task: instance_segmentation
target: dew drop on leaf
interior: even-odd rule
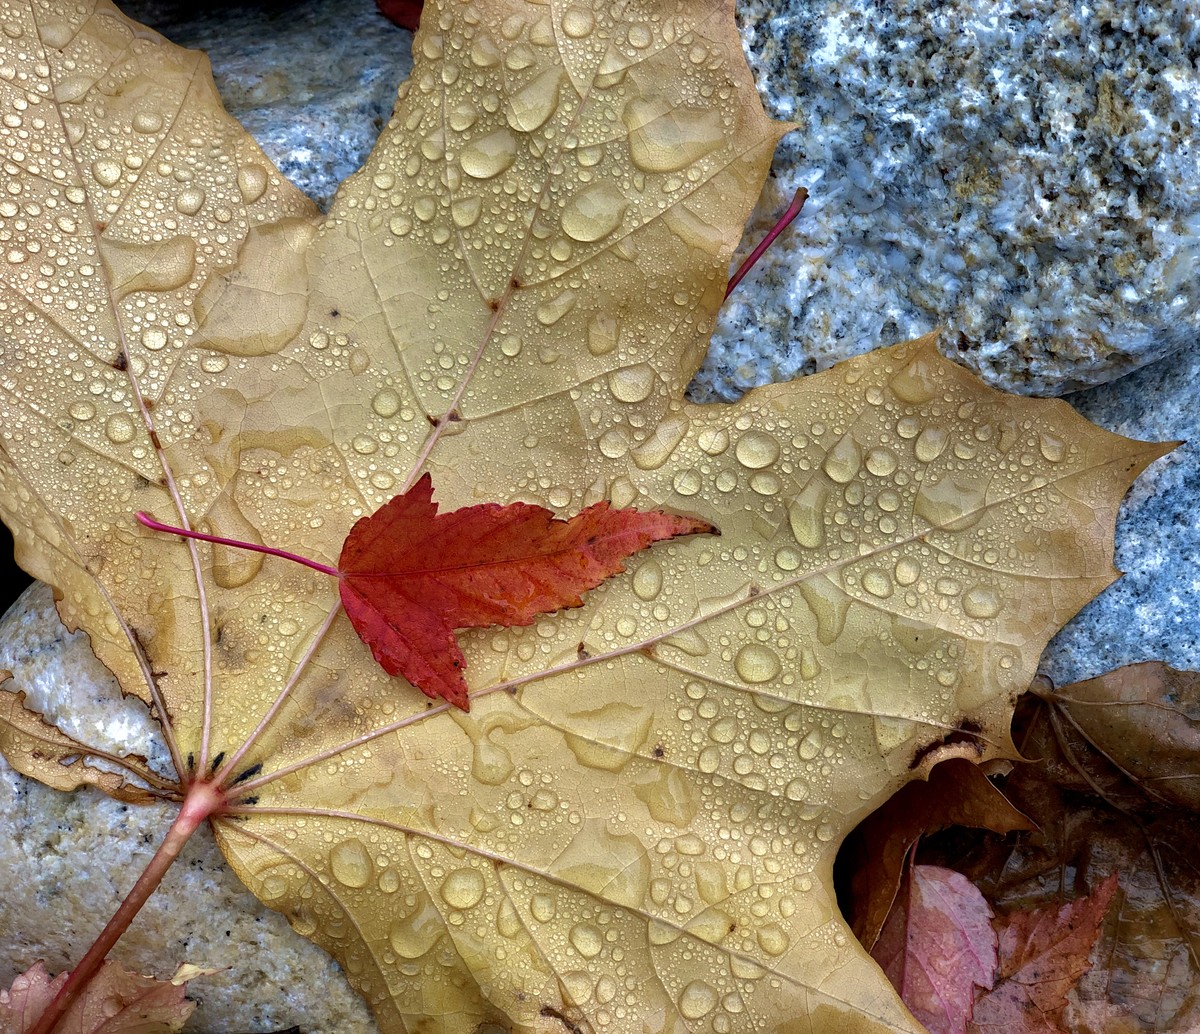
[[[374,875],[374,866],[365,847],[359,839],[351,837],[337,844],[330,850],[330,868],[335,880],[350,888],[361,888],[372,882]]]

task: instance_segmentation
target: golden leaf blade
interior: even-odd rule
[[[497,1],[427,6],[413,75],[371,160],[344,187],[322,226],[277,182],[237,208],[233,196],[181,223],[175,174],[125,173],[139,119],[162,109],[159,97],[109,111],[100,79],[67,82],[88,61],[124,83],[161,60],[161,81],[191,99],[197,67],[100,5],[86,26],[48,29],[44,3],[21,9],[41,19],[48,74],[30,48],[26,73],[61,90],[56,112],[93,104],[81,138],[56,144],[64,170],[113,216],[63,268],[98,279],[78,328],[34,312],[35,283],[7,270],[0,312],[14,387],[3,396],[4,500],[28,564],[67,593],[67,617],[83,625],[129,690],[157,697],[182,779],[217,766],[238,807],[215,825],[227,858],[258,897],[336,955],[387,1031],[432,1024],[464,1034],[493,1019],[529,1031],[790,1030],[919,1030],[837,913],[829,875],[838,843],[863,813],[940,756],[1004,752],[1008,709],[1051,633],[1113,577],[1111,535],[1120,494],[1160,450],[1093,429],[1062,404],[1011,399],[984,388],[919,340],[801,381],[756,391],[734,406],[693,407],[681,399],[719,307],[730,256],[782,128],[763,116],[726,1],[553,5]],[[306,570],[140,534],[130,515],[141,508],[332,561],[350,524],[429,468],[444,506],[522,498],[572,512],[599,498],[693,513],[720,526],[720,540],[668,544],[574,609],[525,628],[464,633],[473,697],[471,715],[450,714],[376,668],[336,607],[336,586]],[[177,101],[178,144],[213,191],[241,188],[247,143],[209,103]],[[92,416],[61,418],[89,383],[100,384]],[[20,178],[23,205],[43,205],[41,180]]]
[[[111,764],[149,775],[141,758],[119,758],[99,751],[67,735],[27,706],[23,692],[0,688],[0,752],[17,771],[59,790],[70,791],[83,786],[94,786],[118,800],[140,805],[157,799],[146,787],[130,781],[127,776],[88,764],[86,759],[100,757]],[[0,672],[4,682],[12,677],[9,672]]]

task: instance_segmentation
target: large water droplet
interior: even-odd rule
[[[500,129],[477,139],[463,147],[459,157],[460,163],[464,172],[476,179],[489,179],[501,174],[510,167],[516,158],[517,142],[511,131],[507,129]]]
[[[595,20],[591,11],[580,7],[571,7],[564,12],[561,23],[564,34],[568,37],[574,39],[580,39],[586,37],[593,31]]]
[[[779,926],[771,924],[760,928],[757,932],[756,938],[760,947],[767,954],[773,956],[780,956],[786,951],[790,943],[787,935]]]
[[[822,545],[824,538],[824,515],[829,493],[828,486],[815,482],[811,482],[790,503],[788,509],[789,524],[797,543],[806,548],[814,549]]]
[[[450,872],[441,885],[440,894],[451,907],[459,909],[471,908],[483,898],[485,887],[483,876],[475,869],[470,867],[461,867]]]
[[[1001,608],[1000,598],[994,590],[983,586],[975,586],[965,593],[962,600],[963,610],[970,617],[977,619],[989,619],[995,617],[999,612]]]
[[[237,174],[237,184],[244,203],[250,204],[261,198],[267,187],[269,180],[267,171],[263,166],[253,163],[240,167]]]
[[[949,440],[948,434],[944,429],[936,427],[926,427],[919,434],[914,445],[914,452],[916,457],[920,462],[927,463],[931,462],[939,457],[945,449]]]
[[[136,426],[132,418],[122,412],[118,412],[108,418],[105,425],[105,432],[110,441],[116,444],[126,444],[134,439],[136,432]]]
[[[580,189],[564,206],[561,218],[562,231],[576,241],[583,243],[595,242],[607,236],[621,225],[627,205],[624,194],[614,185],[606,181],[600,181]]]
[[[421,894],[417,909],[408,916],[395,920],[389,928],[389,943],[396,954],[405,959],[416,959],[428,952],[439,939],[444,929],[442,919],[436,908],[425,894]]]
[[[645,400],[651,393],[656,377],[654,370],[649,364],[643,363],[634,366],[618,368],[609,375],[608,382],[610,391],[617,400],[626,403],[636,403]]]
[[[848,484],[859,471],[862,460],[862,450],[858,442],[848,436],[842,436],[825,457],[823,468],[829,478],[839,484]]]
[[[555,67],[542,72],[523,87],[509,97],[506,115],[508,123],[512,128],[525,133],[532,133],[541,127],[553,114],[558,105],[560,88],[564,73],[561,68]]]
[[[699,1020],[714,1009],[718,1001],[718,995],[715,989],[705,982],[700,980],[694,980],[687,985],[682,992],[679,999],[679,1011],[686,1020]]]
[[[674,172],[686,168],[721,146],[724,141],[720,112],[716,108],[688,109],[661,97],[651,98],[634,98],[626,106],[621,116],[629,133],[630,156],[636,166],[644,172]]]
[[[330,868],[335,880],[350,888],[362,888],[374,879],[374,866],[365,847],[358,838],[349,838],[334,846],[330,852]]]
[[[590,319],[587,330],[587,346],[592,355],[599,356],[609,354],[617,348],[620,331],[620,325],[617,319],[602,313],[597,313]]]
[[[779,458],[780,448],[778,441],[770,435],[757,430],[749,430],[739,437],[735,446],[735,456],[742,465],[751,469],[760,469],[769,466]]]
[[[762,644],[748,644],[740,649],[735,658],[734,665],[738,675],[747,683],[761,683],[769,681],[777,676],[781,669],[781,663],[777,653]]]
[[[119,162],[114,159],[108,157],[97,159],[92,166],[92,173],[97,182],[103,187],[112,187],[121,179],[122,168]]]
[[[597,927],[589,923],[578,923],[572,927],[568,935],[571,944],[584,959],[591,959],[599,955],[603,948],[603,935]]]

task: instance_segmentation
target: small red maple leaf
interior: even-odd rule
[[[423,0],[376,0],[376,6],[382,14],[395,24],[411,31],[415,31],[418,26],[423,6]]]
[[[528,503],[481,504],[439,514],[432,497],[432,479],[427,473],[410,488],[355,524],[345,540],[336,568],[278,549],[166,525],[141,512],[137,520],[150,529],[284,557],[339,579],[340,598],[353,628],[388,674],[402,676],[427,695],[469,710],[464,657],[454,634],[455,628],[529,625],[540,614],[582,605],[582,593],[625,570],[623,560],[655,542],[683,535],[715,532],[712,525],[697,519],[655,511],[611,508],[606,501],[594,504],[568,520],[557,519],[548,509]]]

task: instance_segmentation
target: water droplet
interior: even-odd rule
[[[806,548],[815,549],[822,545],[824,538],[824,515],[829,493],[828,487],[816,482],[810,482],[798,496],[793,499],[788,508],[789,525],[798,544]]]
[[[915,405],[922,404],[932,399],[939,392],[933,368],[927,360],[920,358],[910,363],[891,380],[890,386],[894,394],[903,401]]]
[[[472,760],[472,774],[476,780],[486,785],[499,785],[505,782],[512,773],[514,766],[511,756],[506,749],[482,736],[474,745]]]
[[[779,444],[775,438],[761,431],[749,430],[739,437],[735,446],[735,456],[742,465],[750,469],[759,469],[769,466],[778,459],[780,452]]]
[[[250,204],[258,200],[265,192],[269,181],[268,172],[263,166],[256,164],[250,164],[240,167],[237,174],[237,184],[244,203]]]
[[[629,26],[628,31],[628,39],[631,46],[636,49],[642,50],[650,46],[653,41],[653,35],[650,28],[645,23],[636,23]]]
[[[268,901],[273,901],[282,897],[287,893],[289,886],[287,879],[274,873],[264,878],[259,886],[259,896]]]
[[[490,179],[506,171],[515,160],[517,151],[517,141],[509,129],[501,129],[476,139],[462,148],[459,158],[462,170],[475,179]]]
[[[383,388],[375,394],[371,403],[373,411],[379,416],[385,418],[392,418],[402,408],[402,399],[396,391],[390,388]]]
[[[550,301],[543,302],[538,307],[538,321],[543,326],[553,326],[575,307],[575,302],[578,296],[575,292],[569,288],[554,295]]]
[[[365,847],[359,839],[351,837],[334,846],[330,852],[330,866],[332,874],[337,881],[350,888],[362,888],[374,879],[374,866]]]
[[[936,427],[928,427],[920,432],[914,445],[914,452],[916,457],[920,462],[927,463],[931,462],[939,457],[945,449],[950,438],[944,429]]]
[[[864,572],[861,580],[864,589],[873,596],[880,599],[888,599],[893,593],[893,584],[886,572],[873,568]]]
[[[592,355],[599,356],[609,354],[617,348],[620,330],[619,322],[615,318],[598,312],[590,319],[587,330],[587,346]]]
[[[99,158],[92,165],[92,173],[97,182],[103,187],[112,187],[121,179],[122,169],[119,162],[111,158]]]
[[[964,612],[971,618],[980,619],[987,619],[994,618],[999,612],[1001,608],[1000,600],[996,592],[989,588],[982,586],[975,586],[964,595],[962,602]]]
[[[513,129],[527,133],[535,132],[552,116],[558,105],[561,84],[564,73],[561,68],[555,67],[542,72],[523,87],[509,97],[506,115],[508,123]]]
[[[952,531],[963,531],[977,524],[984,515],[985,499],[983,486],[949,477],[944,477],[935,482],[924,481],[913,502],[913,512],[927,520],[932,527]]]
[[[1039,448],[1044,458],[1049,462],[1057,462],[1061,460],[1065,452],[1065,442],[1061,438],[1042,432],[1039,436]]]
[[[729,447],[730,439],[728,431],[722,428],[704,428],[697,437],[698,446],[708,455],[715,456],[722,454]]]
[[[902,557],[896,563],[894,568],[895,580],[900,586],[908,586],[914,584],[920,576],[921,566],[919,562],[909,557]]]
[[[862,460],[862,450],[858,442],[848,436],[842,436],[828,453],[823,463],[823,469],[830,479],[839,484],[848,484],[859,471]]]
[[[477,222],[482,210],[482,200],[478,197],[462,197],[451,203],[451,217],[456,226],[461,229],[469,228]]]
[[[166,332],[161,327],[148,327],[143,332],[141,336],[141,342],[144,347],[152,351],[157,351],[166,346],[168,339]]]
[[[108,418],[105,425],[105,432],[110,441],[116,444],[124,444],[132,441],[136,433],[136,426],[132,418],[124,413],[115,413]]]
[[[389,928],[389,943],[398,956],[407,959],[415,959],[427,953],[439,939],[444,929],[442,920],[436,908],[426,895],[422,893],[420,903],[414,912],[408,916],[395,920]]]
[[[562,211],[561,222],[563,232],[577,242],[586,243],[598,241],[612,233],[622,222],[627,205],[624,194],[614,185],[605,181],[600,181],[583,188],[567,201]]]
[[[724,141],[720,112],[715,109],[689,109],[662,97],[649,98],[640,97],[630,100],[621,115],[628,132],[629,153],[634,164],[644,172],[676,172],[688,167],[723,145]]]
[[[880,447],[871,449],[867,454],[865,464],[870,473],[877,476],[887,476],[894,472],[897,466],[897,460],[895,455],[891,450]]]
[[[762,644],[748,644],[740,649],[736,655],[734,662],[735,669],[740,678],[749,683],[761,683],[769,681],[777,676],[781,669],[781,663],[777,653]]]
[[[618,368],[611,373],[608,378],[609,389],[617,400],[626,403],[635,403],[643,401],[650,395],[656,379],[655,372],[649,364],[643,363],[634,366]]]
[[[132,121],[132,127],[137,133],[150,134],[156,133],[161,129],[163,122],[161,115],[155,110],[141,110],[134,115]]]
[[[530,903],[530,912],[537,921],[544,923],[549,922],[555,918],[557,912],[555,899],[552,895],[544,893],[533,894]]]
[[[679,1009],[682,1016],[689,1020],[699,1020],[715,1008],[718,1001],[718,995],[715,989],[705,982],[700,980],[693,980],[683,990],[679,999]]]
[[[86,421],[91,419],[95,416],[96,410],[94,405],[89,400],[82,400],[71,404],[68,410],[70,416],[77,421]]]
[[[809,786],[804,780],[798,778],[790,780],[785,789],[785,794],[788,799],[797,802],[802,802],[806,800],[809,792]]]
[[[770,956],[780,956],[788,949],[790,941],[786,933],[777,925],[771,924],[761,928],[757,931],[756,938],[761,949]]]
[[[573,926],[569,933],[570,943],[581,956],[586,959],[591,959],[599,955],[603,948],[603,935],[597,927],[589,923],[580,923]]]
[[[581,970],[574,970],[562,974],[561,978],[566,998],[578,1007],[590,1001],[594,990],[593,979],[589,974]]]
[[[703,486],[702,475],[694,468],[686,468],[675,473],[672,484],[674,489],[681,496],[692,496],[698,493]]]
[[[451,871],[441,885],[440,894],[451,907],[459,909],[471,908],[483,898],[485,887],[483,876],[475,869],[470,867],[463,867]]]
[[[582,8],[571,7],[563,15],[561,24],[564,32],[569,38],[576,39],[584,38],[592,32],[595,24],[594,17],[590,11]]]
[[[206,198],[205,192],[197,187],[186,187],[180,191],[176,198],[175,204],[176,210],[182,214],[191,216],[197,214],[203,206]]]
[[[663,571],[657,560],[649,559],[641,564],[634,573],[632,584],[635,593],[641,600],[648,601],[655,599],[661,590],[663,582]]]

